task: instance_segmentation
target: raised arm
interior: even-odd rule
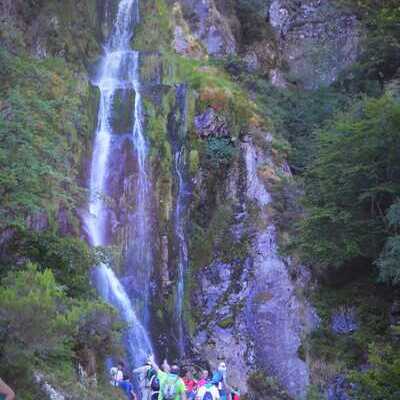
[[[133,373],[146,373],[150,368],[150,366],[148,365],[144,365],[146,366],[139,367],[133,370]]]
[[[5,400],[13,400],[15,399],[15,395],[12,389],[0,378],[0,394],[6,395],[5,396]]]
[[[154,357],[154,355],[150,355],[148,360],[151,365],[151,366],[157,373],[162,370],[160,368],[156,363]]]

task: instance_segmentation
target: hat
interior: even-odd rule
[[[225,362],[220,362],[219,366],[218,367],[219,370],[225,370],[227,369],[226,364]]]

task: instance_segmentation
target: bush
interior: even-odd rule
[[[86,243],[79,239],[71,236],[62,237],[51,231],[36,232],[20,229],[15,231],[12,239],[7,246],[7,252],[3,251],[2,257],[0,257],[0,266],[4,267],[4,271],[14,268],[16,264],[21,264],[21,260],[27,260],[37,264],[39,269],[50,268],[59,284],[61,284],[69,296],[88,297],[92,295],[89,279],[89,272],[92,266],[97,264],[97,257],[93,250],[89,249]]]
[[[14,385],[23,386],[25,381],[32,381],[33,371],[49,368],[58,373],[60,368],[70,369],[75,359],[85,366],[88,364],[88,356],[92,355],[92,363],[94,367],[103,365],[99,361],[104,361],[105,357],[118,351],[117,345],[122,326],[117,318],[116,312],[109,306],[94,299],[87,301],[71,300],[57,283],[51,270],[40,271],[36,265],[30,263],[25,270],[10,273],[3,279],[0,293],[0,373]]]
[[[248,379],[249,393],[248,400],[258,399],[281,400],[291,400],[290,396],[287,394],[273,378],[266,376],[263,372],[259,371],[250,375]]]
[[[229,165],[237,153],[237,149],[235,148],[234,144],[230,138],[208,138],[206,146],[206,155],[209,162],[214,166],[222,167]]]
[[[46,270],[40,273],[35,265],[29,264],[26,270],[10,274],[2,281],[3,285],[0,289],[0,318],[2,353],[2,363],[11,366],[19,365],[29,367],[34,363],[35,357],[44,358],[56,353],[62,353],[69,350],[65,345],[66,339],[72,328],[68,318],[67,297],[57,284],[51,271]]]

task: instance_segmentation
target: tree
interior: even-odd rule
[[[52,353],[65,350],[65,340],[71,328],[67,318],[68,308],[66,307],[67,299],[64,292],[57,284],[51,271],[46,270],[40,273],[35,265],[29,264],[26,270],[10,273],[3,281],[3,285],[0,289],[0,326],[3,362],[9,365],[31,365],[34,357],[45,357]]]
[[[387,212],[400,196],[400,103],[387,95],[379,99],[365,100],[356,105],[351,112],[338,116],[329,127],[319,132],[317,136],[317,153],[305,175],[306,189],[305,202],[306,216],[299,226],[299,235],[297,243],[304,259],[309,262],[323,267],[334,266],[338,267],[357,258],[376,260],[383,248],[386,240],[393,232],[393,228],[388,220]]]

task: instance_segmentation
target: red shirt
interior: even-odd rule
[[[188,392],[194,392],[196,388],[197,384],[198,383],[194,380],[189,380],[185,378],[183,378],[183,381],[185,385],[187,393]]]

